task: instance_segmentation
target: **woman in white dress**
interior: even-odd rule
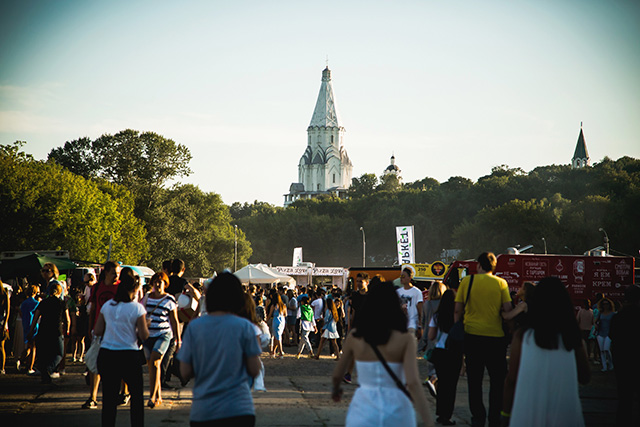
[[[517,426],[585,426],[578,391],[578,383],[585,384],[590,380],[590,372],[586,350],[575,318],[573,305],[561,280],[555,277],[547,277],[538,283],[529,302],[530,327],[517,330],[512,340],[509,370],[505,385],[503,410],[502,414],[504,425]]]
[[[354,360],[357,370],[359,387],[352,399],[346,418],[346,426],[416,426],[416,416],[411,400],[415,403],[417,410],[426,426],[432,426],[433,422],[426,397],[422,388],[417,365],[415,338],[407,332],[407,322],[394,287],[391,282],[383,282],[377,277],[371,281],[361,311],[358,315],[355,327],[348,336],[343,347],[343,354],[334,371],[332,378],[333,386],[332,397],[334,401],[339,401],[342,396],[341,384],[345,373]],[[405,391],[401,390],[374,351],[375,345],[389,367],[400,381],[406,385]],[[412,400],[405,394],[407,388]]]

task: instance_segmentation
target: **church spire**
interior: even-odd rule
[[[582,127],[582,121],[579,135],[578,139],[572,160],[571,164],[573,168],[579,168],[583,167],[590,166],[590,158],[587,149]]]
[[[328,66],[322,71],[322,81],[321,86],[314,111],[309,127],[340,127],[336,106],[331,83],[331,72]]]

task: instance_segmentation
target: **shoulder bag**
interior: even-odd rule
[[[447,349],[452,342],[457,343],[462,343],[464,340],[464,310],[461,317],[452,327],[449,332],[447,340],[445,345]],[[471,275],[470,281],[467,294],[465,301],[464,307],[465,311],[467,306],[468,305],[472,286],[475,275]]]

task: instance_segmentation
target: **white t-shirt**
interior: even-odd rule
[[[287,305],[287,309],[288,316],[294,316],[299,317],[298,306],[298,302],[296,298],[295,297],[290,299]]]
[[[408,320],[407,328],[411,329],[417,329],[418,321],[418,317],[417,304],[423,302],[422,293],[417,287],[413,286],[408,289],[404,289],[403,287],[397,289],[397,293],[400,299],[402,305],[406,305],[407,314]]]
[[[322,318],[323,316],[323,308],[324,302],[322,298],[320,297],[311,302],[311,307],[313,308],[314,312],[314,318],[317,322],[317,320]]]
[[[111,299],[104,304],[101,309],[101,313],[105,319],[106,326],[101,345],[100,347],[111,350],[139,350],[138,339],[136,332],[136,323],[138,318],[147,314],[145,309],[139,302],[124,302],[116,303]]]

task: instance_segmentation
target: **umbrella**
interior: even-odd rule
[[[54,263],[60,271],[65,270],[72,270],[76,268],[77,264],[67,259],[57,258],[53,258],[33,253],[33,254],[15,259],[7,260],[2,260],[0,267],[0,276],[5,278],[12,277],[26,277],[31,275],[38,274],[43,265],[47,263]]]

